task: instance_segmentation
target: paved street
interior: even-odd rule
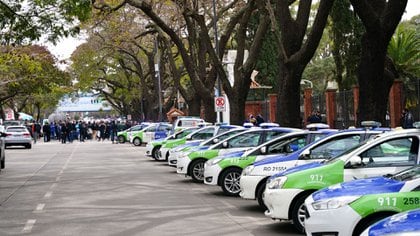
[[[219,187],[208,186],[194,183],[189,179],[175,173],[175,169],[144,156],[144,147],[136,147],[129,144],[112,144],[108,141],[103,142],[90,141],[83,143],[61,144],[57,142],[47,143],[37,142],[32,149],[11,148],[6,150],[6,168],[0,172],[0,235],[168,235],[298,235],[290,224],[277,222],[266,218],[255,202],[241,199],[223,196]]]

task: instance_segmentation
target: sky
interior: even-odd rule
[[[69,59],[72,53],[77,47],[78,46],[84,42],[80,37],[76,38],[69,37],[71,38],[66,38],[57,43],[57,45],[47,44],[47,46],[52,53],[60,60],[64,60]],[[416,15],[420,14],[420,0],[408,0],[408,3],[406,8],[406,12],[403,16],[403,20],[407,20]]]

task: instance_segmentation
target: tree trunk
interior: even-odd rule
[[[359,90],[360,98],[357,121],[359,125],[361,121],[370,120],[374,120],[385,124],[385,116],[386,114],[390,88],[391,88],[394,78],[389,78],[384,75],[384,70],[386,51],[387,42],[384,42],[376,36],[372,37],[365,35],[362,40],[362,52],[361,61],[359,67],[359,73],[358,80],[360,88]]]
[[[199,118],[201,111],[201,100],[198,98],[194,98],[190,100],[187,100],[186,102],[188,105],[188,115],[191,116],[198,116]]]
[[[296,68],[296,66],[280,64],[280,72],[278,76],[279,84],[278,94],[277,99],[277,104],[276,117],[277,121],[281,126],[301,128],[302,126],[302,119],[300,111],[300,81],[302,74],[302,70]]]
[[[229,97],[230,111],[230,123],[234,125],[243,125],[243,124],[245,120],[245,116],[244,112],[245,110],[246,96],[241,96],[237,95],[230,98]],[[248,94],[249,88],[247,92],[243,91],[242,92],[238,91],[239,95],[243,93]]]

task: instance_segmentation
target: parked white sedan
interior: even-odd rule
[[[26,148],[30,149],[32,146],[32,138],[30,133],[25,126],[7,126],[5,130],[6,136],[4,142],[5,140],[5,146],[23,146]]]

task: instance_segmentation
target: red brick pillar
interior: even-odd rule
[[[276,122],[276,118],[277,104],[277,94],[270,94],[268,95],[269,99],[269,121],[274,122]]]
[[[327,89],[325,94],[326,96],[326,112],[327,112],[326,116],[327,120],[327,124],[332,128],[334,128],[334,120],[336,117],[336,101],[335,97],[336,93],[336,89]]]
[[[401,126],[400,117],[403,108],[402,99],[402,95],[403,85],[402,81],[398,80],[395,80],[391,88],[389,95],[389,103],[390,105],[389,110],[391,127],[394,127]]]
[[[313,89],[311,88],[305,88],[304,91],[304,115],[303,119],[306,126],[306,121],[309,116],[310,116],[313,109],[312,108],[312,93]]]
[[[354,118],[354,126],[357,126],[357,122],[358,116],[357,118],[358,113],[359,99],[359,86],[353,86],[353,101],[354,105],[353,110],[354,108],[353,112]]]

